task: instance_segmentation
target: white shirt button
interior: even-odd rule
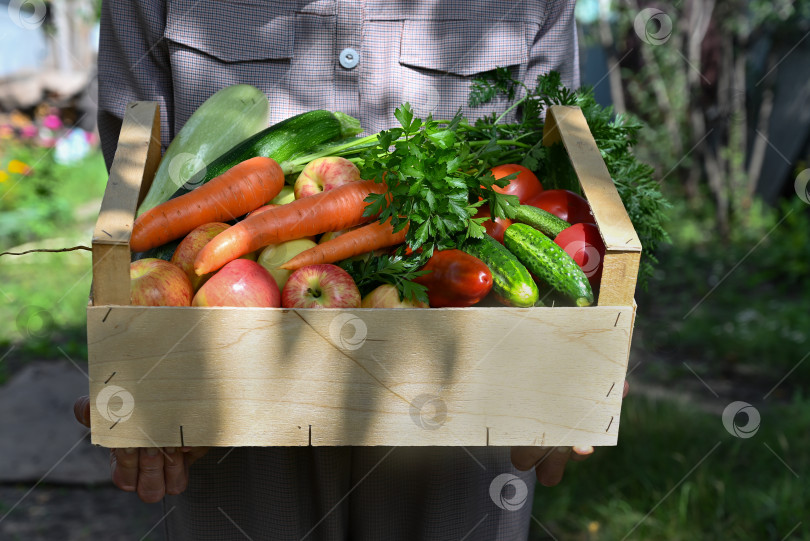
[[[359,60],[359,53],[355,49],[351,48],[345,48],[340,54],[339,59],[341,66],[347,69],[352,69],[358,64]]]

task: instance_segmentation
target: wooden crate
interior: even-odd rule
[[[477,307],[458,309],[332,309],[129,307],[129,239],[137,205],[149,187],[160,158],[158,107],[154,102],[136,102],[128,108],[93,239],[93,286],[87,311],[92,442],[107,447],[168,446],[443,445],[615,445],[635,312],[634,294],[641,246],[579,108],[553,106],[548,112],[544,143],[563,140],[607,246],[598,306],[539,308]]]

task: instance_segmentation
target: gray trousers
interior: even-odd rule
[[[519,472],[511,465],[508,447],[328,447],[283,448],[257,448],[213,449],[191,467],[188,489],[180,496],[166,496],[164,502],[167,539],[196,541],[213,540],[391,540],[523,540],[528,536],[535,482],[534,471]]]

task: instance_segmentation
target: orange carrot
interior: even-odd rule
[[[267,157],[254,157],[238,164],[195,190],[170,200],[149,210],[137,218],[134,224],[130,242],[131,249],[136,252],[142,252],[182,237],[197,227],[206,223],[229,221],[259,207],[276,196],[284,185],[284,174],[278,163]]]
[[[385,248],[403,243],[409,226],[407,226],[394,234],[389,220],[384,223],[376,221],[372,223],[345,233],[335,238],[301,252],[279,267],[288,270],[296,270],[305,266],[326,263],[332,263],[378,249]]]
[[[195,273],[202,275],[217,270],[230,261],[267,245],[346,228],[358,225],[371,219],[362,215],[367,203],[363,200],[371,193],[384,193],[387,187],[383,184],[371,181],[359,181],[348,183],[331,190],[305,197],[249,217],[228,229],[210,241],[198,254],[195,261]]]

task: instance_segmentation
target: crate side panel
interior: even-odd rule
[[[335,311],[259,309],[166,308],[99,306],[88,308],[88,334],[94,443],[111,447],[151,445],[453,445],[572,444],[615,445],[615,433],[604,429],[619,412],[622,393],[608,391],[624,379],[633,313],[632,307],[546,308],[493,308]]]

